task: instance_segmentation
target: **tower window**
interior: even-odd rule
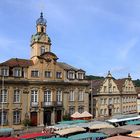
[[[45,47],[43,46],[41,46],[40,51],[40,55],[44,53],[45,53]]]
[[[41,32],[44,32],[44,27],[41,27]]]

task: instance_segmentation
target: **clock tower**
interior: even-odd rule
[[[51,41],[49,37],[46,32],[47,27],[46,23],[47,23],[46,19],[43,17],[43,13],[41,11],[40,17],[37,19],[36,24],[36,34],[32,35],[31,40],[31,45],[30,43],[31,49],[31,60],[33,60],[34,62],[38,59],[36,58],[46,52],[50,52],[51,50]]]

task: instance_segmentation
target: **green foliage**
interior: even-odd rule
[[[93,80],[104,79],[104,77],[99,76],[87,75],[86,78],[88,80]]]
[[[70,116],[70,114],[66,114],[63,116],[63,120],[66,121],[71,119]]]
[[[31,120],[26,118],[27,119],[24,119],[22,123],[23,123],[24,126],[31,126]]]
[[[136,79],[138,80],[133,80],[134,83],[136,87],[140,87],[140,79]]]

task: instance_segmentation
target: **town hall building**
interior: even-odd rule
[[[85,71],[81,69],[72,66],[68,64],[63,62],[59,62],[57,55],[51,52],[51,40],[46,32],[47,28],[46,20],[43,16],[42,12],[40,16],[36,22],[36,33],[31,37],[31,41],[30,45],[31,49],[31,59],[12,58],[4,62],[0,63],[0,125],[16,128],[17,127],[21,127],[24,120],[28,118],[31,120],[31,124],[35,126],[44,125],[49,125],[54,124],[62,120],[64,116],[73,114],[75,111],[81,112],[88,111],[89,107],[88,98],[88,89],[89,83],[85,79]]]

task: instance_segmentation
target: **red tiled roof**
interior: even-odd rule
[[[0,63],[0,66],[4,66],[15,67],[17,66],[22,67],[27,67],[33,65],[33,61],[32,60],[24,59],[14,58],[12,58],[2,63]]]

